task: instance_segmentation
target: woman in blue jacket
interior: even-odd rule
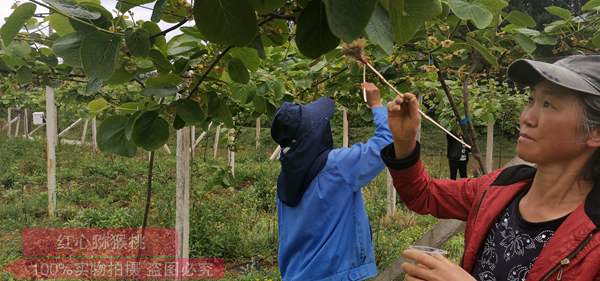
[[[281,170],[277,184],[277,200],[279,231],[279,250],[278,261],[281,274],[284,281],[333,280],[363,280],[377,275],[370,227],[361,192],[361,188],[367,184],[385,168],[380,156],[380,151],[393,140],[387,124],[387,109],[381,105],[379,90],[371,82],[362,85],[367,91],[367,102],[372,111],[376,128],[374,136],[365,143],[356,144],[349,148],[340,148],[334,149],[330,124],[335,108],[333,100],[329,98],[321,98],[311,103],[304,105],[284,103],[275,115],[271,130],[272,138],[283,148],[280,156]]]

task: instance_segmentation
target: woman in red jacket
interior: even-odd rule
[[[465,249],[461,267],[440,256],[432,256],[408,249],[403,255],[417,263],[401,265],[410,280],[600,280],[600,56],[570,56],[553,64],[528,60],[520,60],[511,65],[508,71],[509,78],[532,87],[529,103],[520,115],[520,133],[517,145],[518,157],[536,164],[535,168],[523,165],[502,169],[474,179],[447,180],[429,178],[419,157],[419,145],[415,140],[420,119],[417,100],[411,93],[388,103],[389,123],[395,142],[381,151],[381,156],[391,171],[396,190],[409,208],[420,214],[430,214],[439,218],[459,219],[467,222],[465,232]]]

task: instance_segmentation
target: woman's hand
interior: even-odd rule
[[[420,118],[418,99],[411,93],[407,93],[402,96],[398,96],[392,101],[388,103],[388,124],[393,136],[395,153],[397,159],[401,159],[406,157],[415,150],[416,142],[416,138],[420,123]]]
[[[406,274],[405,280],[410,281],[443,281],[472,281],[476,280],[467,272],[441,255],[433,255],[433,256],[423,252],[415,250],[407,250],[403,252],[403,256],[408,259],[413,260],[416,264],[406,263],[402,263],[402,268]]]
[[[381,103],[381,99],[380,92],[376,85],[372,83],[370,83],[366,82],[361,84],[362,90],[363,88],[366,92],[366,97],[368,106],[371,108],[377,107],[382,105]]]

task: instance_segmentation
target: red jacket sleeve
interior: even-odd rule
[[[430,214],[438,218],[449,219],[457,219],[466,221],[471,210],[476,200],[478,193],[489,184],[490,176],[487,175],[479,178],[471,179],[450,180],[444,179],[432,179],[426,171],[424,165],[419,156],[420,152],[420,146],[417,142],[417,147],[411,155],[404,159],[395,159],[393,143],[382,150],[381,156],[388,167],[392,176],[394,185],[401,199],[406,205],[410,209],[420,214]]]

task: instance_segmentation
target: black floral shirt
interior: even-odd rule
[[[550,221],[538,223],[534,223],[528,222],[521,217],[518,206],[521,199],[526,192],[523,192],[514,199],[508,207],[491,228],[476,261],[472,274],[477,280],[484,281],[498,281],[502,280],[513,281],[524,281],[526,277],[544,246],[551,238],[560,225],[567,218],[565,217]]]

